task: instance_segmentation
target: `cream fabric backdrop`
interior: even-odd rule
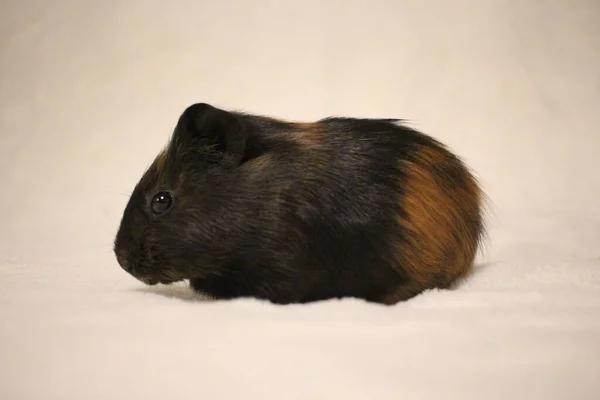
[[[0,5],[0,259],[0,360],[0,397],[5,399],[38,398],[203,398],[390,398],[505,398],[599,398],[600,310],[600,210],[596,203],[600,189],[600,4],[596,1],[471,0],[437,1],[386,0],[192,1],[125,0],[53,1],[3,1]],[[285,310],[247,300],[216,305],[180,301],[192,299],[184,288],[145,290],[118,268],[110,245],[130,189],[166,141],[181,110],[194,101],[292,119],[315,119],[330,115],[398,117],[447,143],[475,169],[491,200],[490,241],[481,257],[482,269],[457,292],[425,294],[411,303],[384,310],[348,300]]]

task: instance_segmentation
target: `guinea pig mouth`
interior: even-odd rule
[[[143,277],[138,277],[138,280],[147,285],[153,286],[158,284],[160,281],[156,279]]]
[[[150,286],[153,286],[159,284],[170,284],[175,282],[175,280],[163,279],[144,277],[138,277],[138,280]]]
[[[159,284],[170,284],[178,281],[179,279],[170,278],[164,277],[139,276],[138,276],[134,277],[146,285],[153,286]]]
[[[170,284],[179,281],[183,280],[183,278],[171,268],[165,267],[161,267],[161,268],[152,272],[144,268],[146,270],[141,271],[138,269],[133,269],[128,271],[134,278],[143,283],[147,285],[152,286],[159,284]]]

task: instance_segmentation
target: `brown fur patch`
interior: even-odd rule
[[[259,157],[253,159],[249,161],[246,165],[254,170],[258,172],[262,172],[263,171],[269,167],[273,166],[273,159],[272,155],[268,154],[266,154]]]
[[[243,168],[249,179],[259,178],[264,175],[265,172],[268,168],[276,166],[272,155],[267,153],[258,157],[254,158],[243,164],[242,168]]]
[[[408,276],[408,281],[381,299],[383,303],[392,304],[412,297],[427,289],[436,288],[446,288],[462,277],[471,269],[483,230],[483,219],[481,213],[482,193],[475,179],[459,159],[443,148],[431,146],[420,148],[413,160],[403,162],[402,169],[406,174],[402,186],[404,194],[401,204],[404,215],[399,215],[398,220],[403,232],[402,238],[395,243],[397,261]]]
[[[320,149],[324,147],[321,125],[317,123],[305,122],[298,122],[293,124],[295,129],[289,133],[289,138],[294,142],[303,148],[309,150],[313,150]]]
[[[166,162],[167,154],[167,149],[165,148],[158,154],[154,161],[155,167],[158,171],[162,171],[164,168]]]
[[[164,179],[164,175],[165,167],[167,160],[167,149],[165,148],[157,155],[147,169],[146,172],[139,182],[140,185],[146,188],[152,188],[156,186],[160,186]],[[151,194],[147,194],[148,196]]]

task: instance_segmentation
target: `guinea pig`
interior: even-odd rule
[[[392,305],[412,298],[429,289],[447,289],[470,272],[485,229],[482,207],[483,191],[469,168],[443,144],[430,136],[408,127],[399,119],[329,117],[312,122],[287,121],[272,117],[222,109],[205,102],[188,106],[179,117],[168,144],[153,161],[134,188],[123,213],[114,242],[114,252],[120,266],[130,275],[147,285],[187,281],[192,289],[213,299],[253,298],[278,304],[305,303],[332,299],[353,298],[385,305]]]

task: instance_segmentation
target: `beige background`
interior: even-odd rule
[[[599,398],[600,348],[600,213],[597,200],[600,189],[600,5],[597,1],[469,0],[438,1],[384,0],[126,1],[5,0],[0,3],[0,316],[0,395],[4,399],[99,398],[199,398],[364,399],[503,398]],[[428,293],[407,304],[384,310],[353,301],[333,302],[286,310],[247,300],[210,306],[193,300],[185,288],[146,290],[118,269],[110,246],[129,191],[167,139],[180,112],[194,101],[292,119],[315,119],[334,114],[402,118],[448,144],[475,169],[491,200],[490,241],[481,257],[482,269],[456,293]]]

